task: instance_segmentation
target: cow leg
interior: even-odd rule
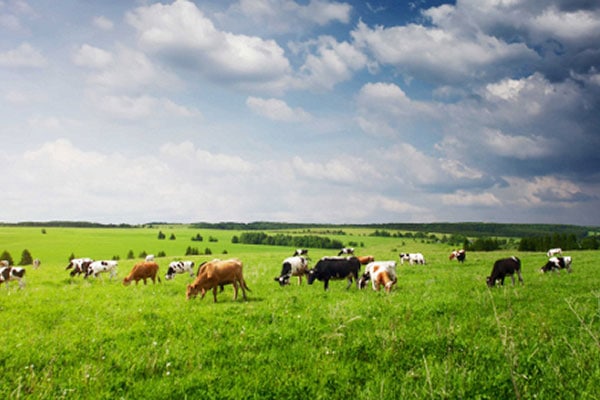
[[[324,282],[324,290],[328,290],[329,279],[325,279]]]
[[[213,288],[213,293],[214,303],[218,302],[217,301],[217,286],[216,286],[214,287]]]
[[[233,282],[232,283],[234,290],[234,297],[233,299],[234,301],[237,300],[238,294],[238,283],[237,278],[234,278]]]
[[[523,284],[524,282],[522,277],[521,272],[519,269],[517,272],[518,278],[520,283]]]

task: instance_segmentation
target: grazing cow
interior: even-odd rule
[[[338,256],[345,255],[354,255],[354,248],[342,248],[338,254]]]
[[[302,276],[308,273],[308,263],[306,257],[296,256],[292,256],[294,257],[289,257],[283,260],[281,273],[279,277],[275,277],[274,280],[278,282],[282,286],[289,284],[292,276],[298,276],[298,284],[300,285],[302,281]]]
[[[308,251],[308,249],[304,249],[298,248],[300,249],[296,249],[293,255],[294,256],[300,256],[307,255]]]
[[[94,275],[94,277],[98,277],[98,274],[104,272],[110,272],[110,279],[116,276],[117,272],[118,261],[112,260],[102,260],[100,261],[95,261],[90,263],[84,276],[86,278],[91,275]]]
[[[336,280],[347,279],[348,283],[347,289],[352,285],[353,279],[357,281],[358,285],[358,276],[361,265],[359,261],[356,257],[324,257],[318,261],[314,268],[310,269],[308,272],[308,284],[312,285],[315,279],[317,279],[324,282],[324,290],[328,289],[330,279]]]
[[[553,257],[549,258],[548,262],[540,269],[540,272],[546,272],[551,271],[560,272],[560,269],[566,269],[570,274],[572,271],[571,266],[572,260],[571,256],[566,256],[562,257]]]
[[[552,248],[547,251],[547,255],[548,257],[552,257],[557,255],[561,255],[562,253],[562,249],[560,248]]]
[[[193,269],[195,265],[193,261],[172,261],[169,265],[165,278],[167,280],[173,279],[176,274],[180,274],[188,272],[191,278],[195,276]]]
[[[370,263],[371,262],[375,261],[374,258],[374,256],[370,255],[366,256],[359,256],[357,257],[361,265],[366,265]]]
[[[41,263],[40,259],[37,258],[33,260],[33,267],[34,269],[38,269],[40,267]]]
[[[373,290],[379,291],[382,285],[384,287],[386,292],[389,293],[397,281],[396,266],[396,261],[375,261],[368,264],[365,269],[365,272],[359,280],[358,285],[360,289],[364,288],[369,280],[371,280]]]
[[[90,258],[75,258],[70,260],[70,262],[65,269],[67,270],[72,268],[72,271],[70,271],[70,276],[72,277],[76,275],[83,274],[86,276],[90,264],[94,261]]]
[[[0,269],[0,283],[5,282],[8,289],[9,281],[13,280],[17,280],[19,284],[19,288],[23,288],[25,286],[24,277],[26,272],[25,268],[21,267],[2,266]]]
[[[453,250],[449,257],[450,260],[455,259],[459,262],[462,263],[465,261],[466,257],[466,251],[463,249],[459,250]]]
[[[156,262],[143,262],[136,263],[130,272],[123,280],[123,285],[127,286],[132,282],[130,281],[135,281],[137,286],[139,280],[143,280],[145,286],[147,283],[147,278],[151,279],[154,285],[157,278],[160,284],[162,279],[157,275],[159,267]]]
[[[243,299],[247,301],[246,290],[250,291],[243,277],[243,265],[241,261],[237,259],[230,259],[228,260],[214,260],[206,263],[201,267],[198,275],[192,284],[187,285],[186,296],[188,300],[197,296],[200,291],[202,300],[207,291],[213,289],[213,294],[214,302],[217,303],[217,288],[222,285],[231,284],[234,286],[234,300],[236,300],[238,295],[238,285],[242,288]]]
[[[519,258],[513,256],[513,257],[502,259],[497,260],[494,264],[491,275],[486,278],[487,286],[492,287],[496,285],[496,281],[500,280],[501,285],[503,285],[506,275],[510,275],[514,286],[515,282],[514,274],[516,273],[520,282],[523,283],[523,280],[521,274],[521,262]]]
[[[401,264],[404,264],[404,261],[408,261],[410,265],[416,264],[425,265],[425,260],[424,256],[420,253],[402,253],[401,252],[400,257]]]
[[[146,262],[150,262],[154,261],[155,257],[154,254],[148,254],[147,256],[146,254],[145,260]]]

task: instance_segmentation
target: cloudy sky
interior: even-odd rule
[[[0,222],[78,220],[107,223],[261,221],[344,223],[469,221],[558,223],[600,225],[600,2],[592,0],[347,1],[309,0],[160,1],[0,0],[0,141],[2,148]]]

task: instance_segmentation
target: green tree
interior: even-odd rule
[[[5,250],[0,256],[0,260],[6,260],[9,264],[10,265],[14,265],[14,261],[13,261],[12,257],[9,252]]]
[[[26,248],[22,253],[21,260],[19,263],[19,265],[30,265],[33,263],[33,259],[30,253]]]

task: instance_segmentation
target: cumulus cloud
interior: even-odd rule
[[[113,61],[113,57],[111,53],[105,50],[87,44],[83,44],[77,49],[73,55],[73,61],[76,65],[81,66],[98,69],[108,67]]]
[[[282,100],[272,98],[268,99],[253,97],[249,97],[246,101],[246,105],[255,113],[275,121],[290,122],[305,122],[312,119],[311,115],[301,108],[291,108]]]
[[[23,43],[17,47],[17,48],[0,53],[0,67],[15,68],[41,68],[47,66],[47,60],[40,51],[28,43]]]

